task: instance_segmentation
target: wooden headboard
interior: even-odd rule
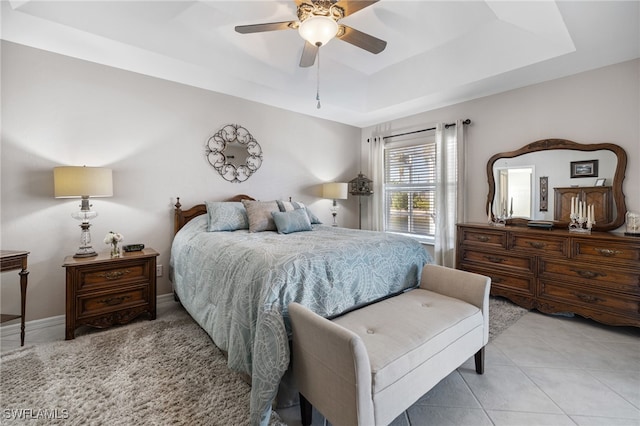
[[[174,220],[174,235],[187,223],[194,218],[200,215],[207,213],[206,204],[198,204],[186,210],[182,210],[181,207],[180,198],[178,197],[175,205]],[[243,200],[256,200],[248,195],[240,194],[224,201],[235,202]]]

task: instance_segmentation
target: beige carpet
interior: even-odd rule
[[[250,386],[237,374],[228,369],[223,355],[212,343],[209,336],[179,307],[156,321],[141,321],[125,326],[78,336],[75,340],[28,346],[2,355],[0,367],[0,424],[141,425],[239,425],[248,424]],[[490,338],[494,337],[528,312],[504,299],[492,298],[490,302]],[[5,410],[32,410],[20,412],[31,417],[42,417],[36,420],[10,420],[11,415]],[[283,425],[277,413],[273,412],[271,425]]]
[[[77,337],[72,341],[57,342],[22,348],[2,355],[0,378],[0,424],[131,425],[241,425],[249,423],[249,400],[250,386],[237,374],[228,369],[222,353],[214,346],[206,333],[180,308],[154,321],[141,321],[125,326]],[[6,409],[30,409],[29,417],[54,416],[59,420],[10,420]],[[274,411],[271,425],[284,425]]]

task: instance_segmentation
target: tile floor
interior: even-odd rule
[[[526,314],[520,320],[489,343],[486,350],[485,375],[477,375],[472,358],[432,389],[393,422],[392,426],[494,425],[514,426],[537,425],[640,426],[640,329],[629,327],[611,327],[577,317],[572,318],[548,316],[534,311]],[[300,425],[299,407],[278,410],[280,417],[290,426]],[[324,425],[324,418],[314,410],[313,425]]]
[[[609,327],[579,317],[569,318],[544,315],[534,311],[528,313],[512,326],[488,344],[486,355],[485,375],[476,375],[472,358],[435,387],[395,420],[391,426],[450,425],[524,425],[593,425],[612,426],[631,425],[640,426],[640,329],[628,327]],[[31,331],[27,328],[26,343],[31,344],[64,339],[64,324],[54,327],[42,328]],[[299,407],[278,410],[280,417],[290,426],[300,425]],[[0,349],[4,351],[19,347],[19,334],[1,334]],[[178,304],[168,300],[158,304],[158,317],[173,309],[181,309]],[[324,425],[324,420],[319,413],[314,412],[313,425]]]

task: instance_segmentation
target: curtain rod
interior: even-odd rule
[[[431,128],[423,129],[415,131],[402,133],[393,135],[385,136],[381,138],[384,140],[390,138],[401,136],[402,136],[419,133],[427,131],[435,130],[437,128],[433,127]],[[462,123],[463,125],[467,125],[471,124],[471,120],[469,119],[465,119]],[[443,126],[447,129],[452,126],[456,126],[456,123],[449,123],[451,124],[446,124]],[[369,139],[367,139],[367,142],[369,142]]]

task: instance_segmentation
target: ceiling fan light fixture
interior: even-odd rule
[[[313,15],[302,22],[299,27],[299,33],[301,37],[313,45],[319,46],[323,46],[338,34],[338,25],[336,21],[330,17]]]

